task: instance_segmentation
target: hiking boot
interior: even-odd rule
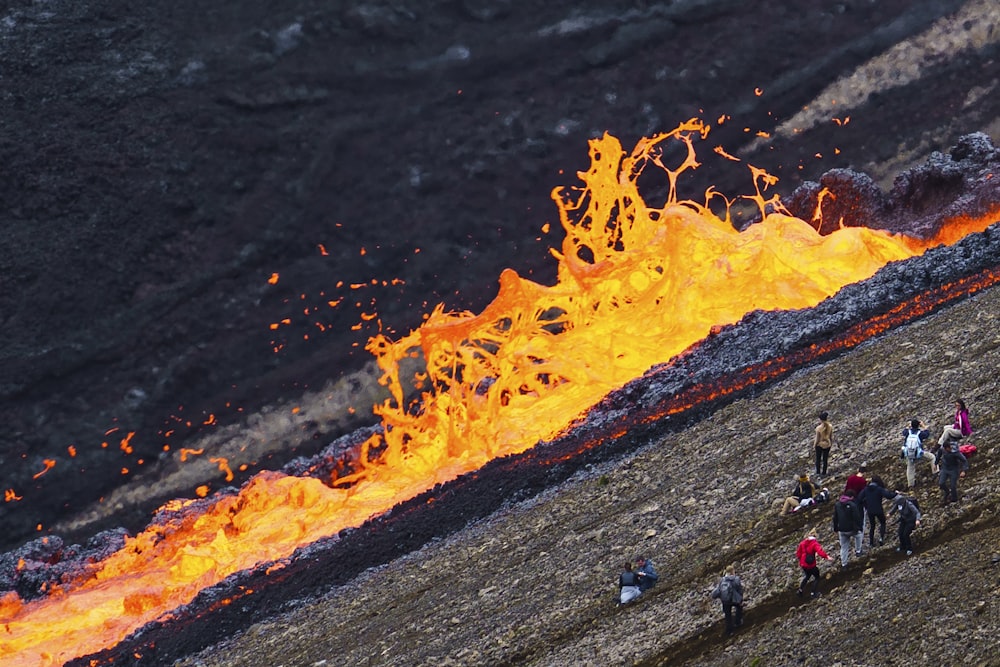
[[[906,556],[911,556],[913,553],[913,551],[911,550],[907,550],[906,552]]]
[[[861,550],[855,550],[855,555],[859,557],[863,554],[863,551]]]
[[[803,591],[800,587],[796,592],[797,596],[802,597],[803,595]]]

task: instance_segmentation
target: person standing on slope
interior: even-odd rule
[[[875,474],[858,498],[866,514],[869,536],[869,547],[882,546],[886,535],[886,518],[883,506],[883,500],[894,498],[895,492],[887,489],[881,477]],[[878,524],[879,539],[876,543],[876,524]]]
[[[846,569],[854,541],[863,528],[862,516],[853,491],[847,490],[835,504],[833,518],[833,531],[839,534],[841,569]]]
[[[833,441],[833,427],[829,420],[829,416],[828,412],[824,411],[819,414],[820,423],[816,426],[814,436],[815,464],[815,471],[816,475],[827,475],[829,456]]]
[[[854,544],[855,554],[859,556],[862,554],[863,539],[867,518],[864,505],[860,501],[860,495],[866,487],[868,483],[867,475],[867,468],[865,464],[861,464],[858,468],[857,472],[848,477],[846,481],[844,493],[851,492],[861,512],[861,523],[857,534],[854,539]]]
[[[899,521],[898,532],[899,544],[896,549],[897,552],[903,552],[908,556],[913,555],[913,546],[911,538],[912,531],[920,524],[922,516],[919,509],[912,499],[908,498],[897,490],[889,515],[899,514]]]
[[[932,474],[936,474],[938,470],[935,455],[923,448],[923,443],[929,436],[929,431],[919,419],[913,418],[908,429],[904,428],[902,434],[904,439],[900,456],[906,462],[906,474],[908,489],[912,492],[916,482],[916,462],[924,458],[931,462]]]
[[[960,450],[956,442],[950,441],[940,447],[938,454],[938,462],[940,470],[939,481],[939,486],[944,493],[943,504],[959,501],[957,486],[960,477],[964,477],[969,467],[968,460]]]
[[[825,552],[818,540],[817,532],[814,527],[797,546],[796,555],[799,564],[805,576],[797,589],[797,595],[802,597],[806,585],[810,579],[814,579],[811,595],[814,599],[820,595],[819,589],[820,573],[818,567],[818,558],[822,558],[828,561],[833,560]]]
[[[721,601],[724,615],[727,635],[732,635],[737,627],[741,626],[743,622],[743,605],[744,591],[740,577],[735,574],[735,565],[728,565],[724,575],[710,596]]]

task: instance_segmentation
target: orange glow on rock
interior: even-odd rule
[[[391,397],[375,408],[385,432],[365,442],[350,473],[328,482],[264,471],[249,479],[237,493],[199,502],[198,512],[185,500],[166,504],[153,524],[78,581],[65,583],[56,594],[29,602],[0,597],[0,622],[5,631],[0,648],[0,665],[52,665],[114,645],[138,628],[191,601],[198,592],[232,574],[264,563],[275,569],[299,547],[357,525],[437,485],[477,469],[494,458],[522,452],[563,432],[576,418],[610,392],[681,353],[719,327],[734,323],[751,311],[808,308],[835,294],[842,286],[867,279],[888,262],[905,259],[985,228],[995,217],[952,221],[935,239],[925,241],[858,227],[844,227],[822,237],[814,225],[782,213],[780,202],[763,194],[777,179],[750,166],[756,193],[745,197],[768,215],[741,233],[708,207],[721,194],[709,189],[703,203],[678,198],[678,175],[697,166],[693,141],[709,133],[702,121],[690,120],[673,131],[640,140],[631,153],[625,153],[617,139],[607,134],[590,142],[591,168],[578,174],[583,186],[552,191],[565,235],[561,249],[551,251],[558,261],[557,283],[545,287],[507,270],[501,274],[498,295],[481,313],[453,312],[438,304],[418,329],[394,341],[380,333],[368,341]],[[647,202],[636,184],[645,169],[662,169],[670,186],[663,202]],[[678,142],[685,156],[675,168],[664,164],[662,146]],[[411,378],[401,374],[419,360],[417,401],[403,393]],[[232,479],[226,459],[211,458]],[[203,485],[195,493],[204,498],[210,489]],[[202,452],[182,449],[181,458]]]

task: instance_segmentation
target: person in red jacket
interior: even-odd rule
[[[850,490],[854,492],[855,497],[867,486],[868,482],[866,474],[866,466],[863,464],[858,467],[857,472],[848,477],[845,483],[844,492]]]
[[[832,559],[824,551],[818,540],[817,532],[814,527],[799,544],[796,550],[796,555],[798,562],[804,573],[804,577],[797,591],[797,595],[802,596],[806,585],[810,579],[814,578],[811,595],[814,599],[820,595],[818,589],[820,578],[818,566],[818,558],[822,558],[828,561]]]

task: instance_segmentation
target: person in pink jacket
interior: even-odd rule
[[[817,532],[814,527],[799,544],[796,550],[796,555],[799,564],[804,573],[804,577],[797,591],[797,595],[801,597],[804,593],[805,586],[812,577],[814,581],[811,595],[814,599],[820,595],[818,590],[820,579],[818,564],[818,559],[822,558],[828,561],[832,559],[826,554],[818,540]]]
[[[944,428],[938,444],[943,445],[950,440],[958,440],[971,435],[972,431],[967,408],[962,398],[955,401],[955,411],[953,424]]]

